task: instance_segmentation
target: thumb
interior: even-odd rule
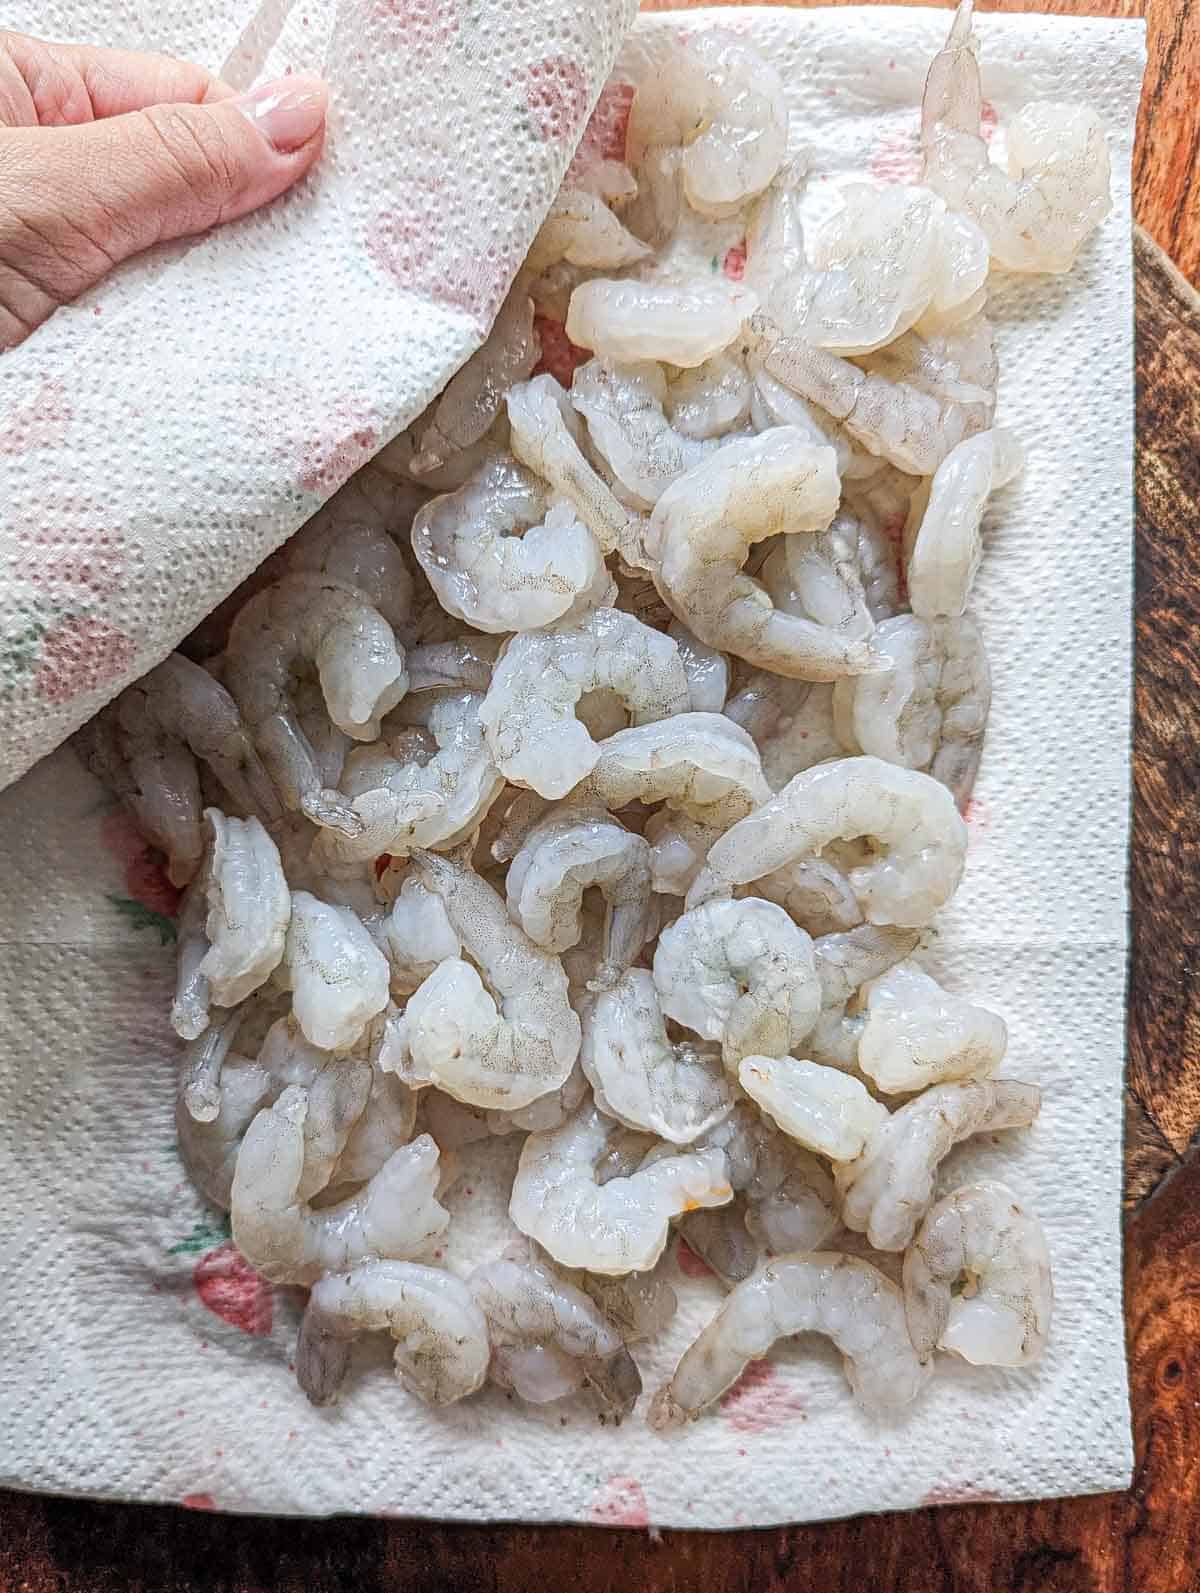
[[[324,142],[327,88],[316,78],[290,77],[216,103],[161,105],[71,127],[17,128],[0,132],[0,348],[17,341],[61,304],[79,295],[119,262],[160,241],[193,235],[252,211],[286,190],[312,166]]]

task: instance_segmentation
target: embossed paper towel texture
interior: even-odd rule
[[[1132,397],[1129,154],[1144,42],[1140,24],[982,18],[986,94],[1004,119],[1028,96],[1090,100],[1105,114],[1114,158],[1115,211],[1067,279],[997,279],[992,307],[1003,355],[1001,418],[1018,427],[1030,448],[1026,476],[993,507],[977,599],[996,678],[993,721],[971,818],[969,864],[960,897],[939,921],[936,959],[949,982],[1003,1012],[1012,1032],[1007,1074],[1043,1085],[1046,1105],[1034,1129],[957,1151],[942,1182],[980,1171],[1008,1179],[1044,1217],[1057,1271],[1057,1320],[1044,1362],[1022,1375],[944,1364],[916,1408],[884,1425],[856,1410],[828,1345],[804,1340],[761,1364],[706,1419],[667,1439],[635,1420],[604,1430],[582,1406],[519,1409],[494,1392],[437,1415],[403,1396],[390,1379],[386,1341],[362,1346],[346,1401],[332,1414],[307,1408],[288,1369],[299,1311],[295,1295],[257,1281],[187,1184],[172,1147],[173,1041],[165,1021],[172,954],[156,934],[171,897],[123,818],[62,750],[0,799],[3,991],[0,1188],[6,1277],[0,1301],[0,1482],[263,1511],[373,1511],[480,1519],[565,1519],[719,1527],[820,1517],[955,1498],[1010,1498],[1117,1488],[1128,1480],[1131,1459],[1121,1316],[1119,1213],[1128,762]],[[618,65],[639,74],[675,28],[731,24],[749,31],[785,74],[794,114],[794,142],[814,147],[817,171],[865,168],[895,179],[913,170],[917,105],[925,66],[944,34],[946,14],[890,9],[698,13],[642,19]],[[503,1140],[471,1161],[453,1196],[452,1266],[504,1241],[503,1199],[516,1147]],[[670,1265],[683,1305],[669,1332],[637,1357],[652,1388],[717,1304],[717,1288]],[[358,335],[343,312],[338,336]]]
[[[557,186],[637,1],[337,0],[99,5],[90,0],[16,0],[4,23],[42,35],[166,50],[196,59],[237,85],[299,69],[322,72],[334,88],[328,147],[316,173],[291,195],[233,227],[129,265],[4,358],[0,382],[0,785],[8,783],[163,655],[360,464],[413,417],[481,338]]]

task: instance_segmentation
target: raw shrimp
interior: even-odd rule
[[[502,898],[467,867],[432,853],[413,853],[417,877],[442,900],[449,922],[477,967],[456,956],[443,961],[410,999],[405,1013],[412,1070],[410,1082],[433,1083],[466,1104],[517,1110],[564,1085],[579,1054],[580,1024],[568,1001],[566,976],[557,958],[536,946],[510,919]],[[495,995],[484,984],[481,971]]]
[[[460,956],[461,941],[450,922],[441,898],[414,876],[410,875],[404,879],[387,921],[386,933],[392,988],[402,994],[411,994],[445,959]]]
[[[728,717],[750,734],[759,749],[764,777],[772,791],[780,790],[796,773],[843,753],[833,725],[833,683],[798,681],[756,669],[740,676],[738,690],[730,697],[725,710]]]
[[[590,530],[604,555],[616,551],[636,567],[643,562],[638,521],[616,496],[582,452],[583,424],[567,394],[553,377],[546,373],[512,389],[507,399],[513,454],[573,508],[580,521]],[[607,597],[596,597],[596,603],[614,601],[615,589]]]
[[[861,1082],[840,1070],[789,1056],[776,1057],[748,1056],[741,1059],[737,1078],[743,1089],[790,1139],[835,1161],[847,1161],[861,1153],[866,1142],[888,1116],[886,1108],[873,1099]]]
[[[852,682],[838,682],[834,689],[834,715],[860,750],[902,767],[927,771],[950,790],[961,811],[975,784],[991,702],[990,671],[982,637],[972,616],[964,614],[956,618],[925,620],[912,615],[899,615],[880,624],[873,644],[888,668]]]
[[[356,1184],[368,1182],[384,1164],[392,1153],[411,1140],[415,1125],[417,1105],[416,1096],[392,1072],[386,1072],[377,1060],[371,1066],[369,1091],[365,1105],[346,1136],[330,1178],[331,1184]]]
[[[743,362],[734,352],[726,351],[696,367],[679,371],[669,380],[666,403],[667,417],[677,433],[685,438],[704,440],[724,437],[745,426],[749,419],[752,388],[750,376]]]
[[[630,1413],[641,1389],[640,1374],[619,1333],[588,1295],[545,1265],[523,1265],[502,1258],[476,1268],[467,1279],[471,1294],[485,1315],[492,1348],[492,1378],[539,1403],[546,1388],[556,1389],[563,1384],[588,1387],[598,1398],[606,1413],[618,1419]],[[546,1362],[554,1369],[548,1378]]]
[[[665,1247],[670,1219],[686,1210],[723,1204],[733,1195],[725,1176],[723,1152],[711,1150],[669,1155],[645,1168],[598,1184],[596,1168],[615,1126],[587,1102],[560,1128],[548,1134],[533,1134],[526,1140],[513,1184],[509,1212],[518,1229],[538,1242],[559,1264],[605,1275],[652,1270]]]
[[[1002,1183],[988,1180],[965,1185],[940,1199],[929,1211],[904,1259],[903,1278],[908,1327],[919,1358],[928,1361],[936,1349],[949,1351],[974,1364],[1022,1367],[1039,1359],[1048,1338],[1053,1300],[1050,1255],[1040,1223]]]
[[[530,248],[522,272],[536,278],[561,262],[597,270],[616,271],[643,261],[650,253],[648,246],[626,229],[600,195],[585,188],[577,187],[563,190],[556,196]],[[530,370],[537,359],[529,361]]]
[[[205,950],[197,963],[182,953],[180,991],[172,1011],[172,1024],[184,1039],[196,1039],[207,1024],[209,1001],[221,1007],[235,1007],[268,979],[282,958],[291,909],[290,896],[277,847],[256,816],[240,821],[209,807],[204,814],[212,836],[208,863],[191,888],[208,906],[202,932]]]
[[[309,1042],[325,1050],[340,1050],[352,1047],[370,1020],[383,1010],[388,1001],[389,973],[387,960],[356,913],[349,908],[331,905],[304,891],[294,891],[283,966],[292,992],[295,1017]]]
[[[996,405],[999,368],[994,329],[984,314],[978,313],[953,328],[935,331],[914,331],[861,360],[862,369],[895,383],[903,383],[940,401],[956,405],[965,437],[991,428]]]
[[[926,619],[963,614],[982,556],[981,522],[990,493],[1015,478],[1023,465],[1023,452],[1014,434],[1005,428],[996,428],[966,439],[950,452],[929,482],[921,486],[913,498],[906,541],[910,541],[907,570],[908,593],[914,614]]]
[[[847,877],[869,923],[923,927],[957,889],[965,860],[966,828],[947,789],[925,774],[893,767],[874,757],[855,757],[820,765],[796,776],[782,791],[714,842],[703,870],[688,895],[688,906],[694,906],[805,858],[819,855],[829,844],[870,837],[882,851],[848,870]]]
[[[654,892],[665,898],[683,898],[700,871],[709,848],[725,826],[704,823],[665,806],[646,821],[644,835],[650,848],[651,881]],[[663,918],[679,915],[678,911]]]
[[[490,1133],[505,1134],[512,1132],[544,1132],[560,1127],[575,1110],[588,1092],[588,1083],[578,1061],[562,1086],[539,1097],[527,1107],[511,1111],[488,1111],[487,1116]]]
[[[364,1332],[388,1330],[396,1341],[394,1360],[396,1377],[407,1392],[436,1407],[452,1403],[478,1390],[486,1379],[490,1352],[486,1321],[466,1284],[438,1268],[395,1260],[368,1260],[344,1272],[335,1272],[318,1279],[313,1286],[301,1325],[296,1354],[296,1380],[315,1406],[333,1404],[346,1373],[352,1341]]]
[[[380,514],[361,507],[361,496],[343,498],[344,489],[297,532],[282,551],[285,572],[332,580],[360,592],[380,613],[399,637],[403,635],[411,621],[413,582],[399,546],[379,521]]]
[[[636,801],[648,805],[664,801],[668,808],[714,830],[722,830],[756,808],[770,796],[754,744],[748,735],[718,713],[677,712],[671,718],[622,730],[599,744],[597,762],[580,789],[614,812]]]
[[[654,582],[673,612],[706,644],[784,675],[830,680],[872,666],[869,645],[776,609],[762,585],[740,570],[752,545],[783,531],[818,530],[830,524],[839,502],[834,450],[810,444],[796,428],[780,427],[754,437],[727,442],[709,459],[680,477],[664,491],[652,513],[646,537],[647,553],[658,562]]]
[[[654,955],[653,976],[666,1015],[707,1039],[720,1041],[726,1066],[732,1069],[747,1055],[785,1056],[812,1029],[820,1009],[820,992],[815,970],[811,940],[777,905],[752,898],[708,902],[689,911],[661,932]]]
[[[594,769],[601,751],[575,715],[575,705],[586,692],[607,689],[617,693],[638,726],[688,711],[690,700],[687,681],[675,642],[618,609],[596,608],[572,629],[516,635],[509,643],[497,665],[479,715],[496,764],[507,779],[553,799],[565,795]]]
[[[607,464],[625,500],[638,509],[651,510],[667,485],[709,455],[718,444],[689,437],[675,430],[664,412],[668,388],[662,366],[649,361],[621,365],[609,359],[593,359],[576,370],[570,394],[571,404],[586,419],[591,440]]]
[[[729,663],[723,654],[700,641],[679,620],[673,620],[668,628],[668,634],[677,644],[689,689],[690,704],[693,711],[720,714],[724,708],[730,677]]]
[[[689,1145],[730,1113],[735,1095],[723,1071],[718,1048],[669,1040],[660,999],[650,972],[634,967],[586,1006],[583,1013],[583,1037],[580,1059],[600,1110],[631,1128],[643,1130],[675,1145]]]
[[[876,622],[871,599],[881,600],[881,584],[890,582],[893,603],[896,595],[895,558],[888,538],[849,511],[839,511],[827,528],[814,532],[785,534],[763,564],[760,578],[778,610],[811,619],[848,639],[870,638]]]
[[[870,981],[880,977],[912,952],[920,940],[920,931],[863,924],[848,929],[824,934],[814,940],[814,961],[821,989],[821,1014],[804,1048],[815,1061],[850,1072],[857,1072],[859,1043],[866,1020],[857,1010],[858,991]],[[854,1002],[856,1011],[848,1010]]]
[[[651,889],[649,847],[642,837],[625,829],[603,809],[584,803],[569,802],[552,810],[532,828],[512,862],[507,875],[507,900],[510,914],[534,943],[549,951],[558,953],[579,942],[582,931],[580,913],[584,890],[597,887],[605,900],[604,965],[595,978],[600,988],[613,984],[638,956],[651,931],[650,904]]]
[[[752,1274],[761,1259],[758,1246],[747,1225],[747,1205],[743,1196],[735,1194],[734,1200],[728,1205],[708,1210],[696,1210],[676,1219],[675,1225],[685,1244],[717,1277],[728,1289]]]
[[[1109,157],[1100,117],[1090,107],[1049,102],[1028,103],[1006,128],[1007,172],[992,162],[982,132],[980,75],[973,37],[971,0],[964,0],[957,10],[946,45],[931,64],[922,105],[923,178],[950,206],[971,218],[986,235],[994,262],[1013,271],[1064,273],[1071,269],[1082,245],[1111,210]]]
[[[275,1089],[270,1075],[257,1061],[239,1054],[225,1055],[218,1086],[218,1110],[214,1118],[202,1122],[192,1115],[182,1087],[176,1104],[175,1125],[180,1156],[191,1178],[205,1199],[222,1210],[229,1210],[235,1165],[243,1136],[259,1110],[269,1103]]]
[[[327,830],[316,841],[316,857],[347,862],[364,861],[385,853],[400,857],[416,848],[445,847],[473,830],[505,784],[485,741],[480,711],[485,697],[479,692],[434,693],[406,703],[390,718],[379,743],[357,749],[348,757],[341,788],[364,827],[355,838]],[[406,758],[403,740],[392,742],[391,733],[398,720],[416,721],[432,735],[437,750],[425,762]]]
[[[447,384],[418,435],[418,449],[409,467],[418,478],[445,465],[453,456],[473,447],[486,435],[503,408],[506,392],[516,383],[529,377],[541,353],[533,322],[533,306],[525,290],[519,284],[512,289],[501,306],[486,340]]]
[[[812,936],[823,936],[847,930],[861,923],[862,913],[858,901],[843,872],[825,859],[817,858],[795,862],[740,890],[740,894],[758,896],[785,909],[797,924]]]
[[[700,366],[729,347],[738,338],[744,322],[758,306],[754,295],[743,289],[730,290],[693,284],[686,287],[659,282],[598,279],[581,284],[572,292],[565,330],[570,341],[605,359],[623,364],[652,361],[687,369]]]
[[[357,1195],[315,1211],[298,1197],[305,1159],[304,1121],[308,1110],[307,1092],[299,1086],[288,1086],[273,1105],[259,1112],[245,1133],[232,1182],[231,1216],[234,1242],[251,1267],[273,1282],[310,1283],[325,1272],[335,1271],[368,1259],[408,1259],[420,1253],[448,1225],[449,1215],[437,1201],[438,1147],[427,1134],[396,1150]]]
[[[551,504],[540,482],[507,455],[493,458],[459,490],[431,501],[413,518],[412,546],[442,606],[451,614],[484,631],[502,633],[539,627],[561,618],[592,594],[607,594],[608,579],[597,540],[567,504]]]
[[[865,1233],[874,1249],[895,1251],[905,1250],[932,1200],[937,1169],[954,1144],[976,1134],[1030,1125],[1038,1114],[1041,1092],[1034,1086],[1007,1079],[937,1084],[891,1114],[874,1133],[859,1157],[836,1168],[836,1180],[843,1199],[843,1222],[854,1231]]]
[[[360,825],[338,793],[322,788],[313,752],[299,725],[290,694],[293,672],[307,666],[316,670],[332,722],[354,739],[368,741],[378,737],[380,718],[402,698],[408,685],[403,653],[390,626],[377,609],[352,588],[328,579],[292,574],[251,597],[237,615],[231,628],[224,670],[229,688],[287,808],[301,811],[314,822],[355,834]]]
[[[664,1278],[649,1273],[630,1274],[616,1278],[598,1277],[585,1272],[576,1272],[572,1280],[596,1303],[605,1317],[618,1331],[626,1344],[654,1337],[667,1326],[676,1313],[678,1302],[674,1289]]]
[[[920,1091],[929,1085],[991,1075],[1002,1062],[1008,1042],[1005,1021],[984,1008],[946,991],[916,963],[905,959],[864,987],[866,1020],[858,1044],[858,1065],[885,1094]]]
[[[436,689],[486,691],[502,644],[501,637],[469,633],[452,639],[427,643],[411,649],[407,657],[410,695]]]
[[[183,1100],[191,1117],[201,1123],[211,1123],[218,1118],[221,1102],[220,1085],[224,1063],[247,1015],[248,1007],[244,1006],[224,1010],[186,1048],[181,1072]]]
[[[647,1419],[659,1431],[695,1417],[735,1382],[750,1361],[765,1356],[780,1337],[816,1331],[830,1338],[843,1355],[845,1374],[860,1402],[870,1410],[889,1411],[908,1405],[919,1393],[930,1372],[918,1360],[909,1338],[901,1290],[867,1261],[833,1252],[814,1252],[775,1258],[733,1289],[718,1312],[681,1359],[669,1383],[657,1392]]]

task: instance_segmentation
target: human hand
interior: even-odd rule
[[[19,343],[60,305],[77,297],[121,261],[161,241],[193,235],[246,214],[279,195],[311,168],[323,145],[328,92],[318,78],[292,76],[241,95],[200,68],[162,56],[46,42],[0,31],[0,351]]]

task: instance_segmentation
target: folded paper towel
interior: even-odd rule
[[[665,1439],[634,1420],[603,1430],[583,1407],[515,1408],[496,1391],[437,1414],[405,1397],[391,1379],[387,1343],[363,1345],[343,1404],[333,1412],[308,1409],[289,1370],[299,1312],[296,1291],[269,1288],[248,1269],[183,1175],[172,1145],[175,1042],[167,1026],[172,894],[124,817],[63,750],[0,798],[0,1136],[0,1252],[9,1260],[0,1306],[0,1483],[242,1510],[392,1514],[711,1527],[799,1520],[951,1499],[1029,1497],[1117,1488],[1131,1465],[1121,1312],[1119,1214],[1127,822],[1132,402],[1129,158],[1142,55],[1141,24],[982,18],[985,90],[1003,119],[1030,96],[1086,100],[1103,108],[1113,151],[1115,212],[1068,279],[997,279],[992,304],[1002,355],[1001,419],[1019,429],[1031,452],[1026,476],[992,510],[977,603],[992,657],[996,706],[975,798],[966,883],[937,928],[938,972],[1007,1017],[1012,1041],[1005,1073],[1043,1085],[1045,1110],[1028,1136],[956,1151],[947,1175],[997,1174],[1022,1192],[1043,1218],[1054,1256],[1058,1300],[1051,1346],[1039,1367],[1018,1375],[945,1364],[915,1409],[884,1425],[855,1408],[829,1347],[805,1340],[756,1366],[702,1422]],[[672,29],[723,25],[748,30],[789,83],[795,144],[812,146],[818,172],[864,168],[887,180],[915,173],[917,107],[926,63],[945,35],[946,14],[885,8],[812,12],[753,10],[643,19],[617,64],[626,79],[650,70]],[[86,450],[80,473],[97,503],[141,472],[155,499],[147,527],[188,495],[188,469],[200,471],[195,500],[209,505],[218,467],[195,458],[183,417],[174,417],[170,458]],[[454,1189],[449,1264],[504,1242],[503,1199],[517,1147],[504,1140],[465,1152],[466,1175]],[[222,478],[254,508],[258,550],[313,505],[282,471],[251,479],[247,458],[267,468],[277,456],[265,443]],[[652,1388],[713,1309],[720,1292],[682,1249],[673,1276],[682,1300],[677,1321],[639,1360]],[[384,335],[378,314],[359,332],[365,296],[351,286],[327,328],[316,328],[306,392],[318,395],[342,345],[368,356]],[[219,560],[203,563],[205,530],[192,520],[178,544],[188,589],[172,599],[180,622]],[[453,360],[433,337],[363,369],[383,383],[407,379],[404,357]],[[469,316],[424,306],[428,322],[466,346]],[[177,274],[190,294],[212,286],[214,274],[191,262]],[[231,434],[246,430],[246,392],[226,411]],[[292,405],[295,426],[312,421],[308,396]],[[295,63],[329,68],[321,46]],[[385,12],[445,14],[414,3]]]

